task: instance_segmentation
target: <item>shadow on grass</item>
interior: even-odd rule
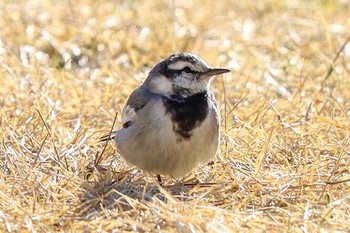
[[[161,202],[165,204],[169,201],[187,201],[192,200],[191,190],[197,186],[206,187],[213,185],[208,183],[204,184],[190,183],[175,183],[171,179],[165,180],[165,186],[161,186],[157,181],[155,176],[144,174],[141,170],[135,171],[128,171],[124,173],[116,173],[109,171],[104,171],[94,175],[95,180],[82,183],[81,188],[81,193],[79,196],[79,200],[80,204],[73,211],[81,216],[84,215],[88,217],[95,214],[100,211],[111,210],[121,212],[135,210],[139,210],[148,205],[148,203],[157,202]]]

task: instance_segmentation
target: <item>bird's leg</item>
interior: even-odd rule
[[[161,176],[162,175],[157,174],[157,180],[161,187],[162,185],[163,187],[163,182]]]

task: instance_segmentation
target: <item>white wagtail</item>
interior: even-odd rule
[[[145,81],[130,95],[122,112],[122,128],[116,131],[113,137],[122,156],[129,162],[147,171],[157,174],[159,180],[161,175],[169,175],[174,178],[182,178],[192,170],[198,163],[205,162],[214,157],[218,149],[220,137],[220,117],[214,94],[209,88],[213,76],[228,72],[231,70],[210,67],[207,63],[197,56],[187,53],[176,53],[157,64],[150,72]]]

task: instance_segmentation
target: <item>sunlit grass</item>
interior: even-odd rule
[[[118,229],[122,231],[237,232],[282,232],[348,231],[350,224],[349,194],[350,190],[350,119],[350,41],[348,44],[350,1],[280,1],[274,0],[240,1],[55,1],[0,1],[0,232],[32,231],[41,232],[70,231],[110,231]],[[220,150],[213,163],[201,165],[188,178],[189,182],[184,187],[165,176],[165,188],[159,187],[153,174],[144,173],[128,164],[120,157],[114,144],[98,143],[98,138],[110,131],[116,113],[120,112],[129,94],[144,80],[152,66],[172,53],[180,51],[190,52],[198,55],[214,66],[231,68],[232,72],[216,79],[212,87],[220,106],[222,122]],[[121,127],[119,113],[114,128]],[[187,185],[193,181],[200,181],[203,185]]]

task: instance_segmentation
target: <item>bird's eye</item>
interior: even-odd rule
[[[185,73],[190,73],[194,71],[189,67],[187,66],[182,69]]]

